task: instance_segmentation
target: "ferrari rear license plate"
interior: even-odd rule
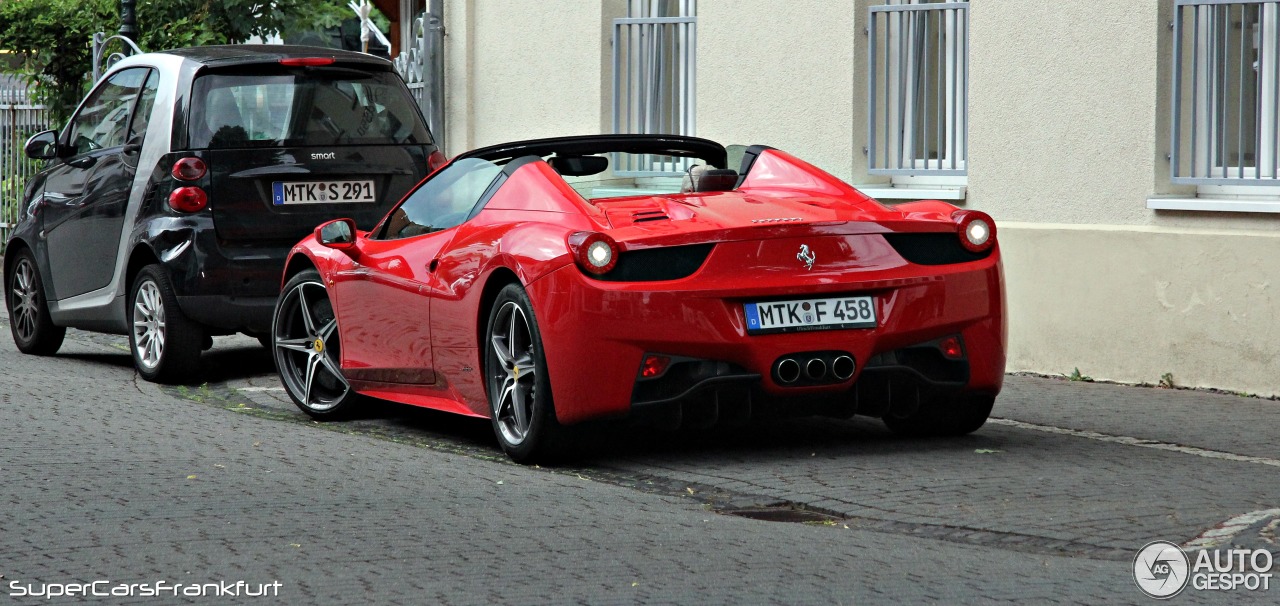
[[[278,182],[273,183],[273,205],[328,203],[364,203],[376,201],[373,180],[368,180],[355,181]]]
[[[852,328],[873,328],[877,326],[874,299],[868,296],[828,298],[746,303],[744,309],[747,321],[748,334],[758,334],[776,332],[796,332]]]

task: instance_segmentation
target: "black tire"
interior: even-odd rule
[[[5,285],[6,301],[11,331],[16,347],[23,353],[49,357],[57,352],[64,340],[66,328],[53,325],[43,288],[43,283],[34,257],[30,251],[24,249],[18,253]]]
[[[144,267],[135,277],[131,285],[127,311],[130,346],[135,366],[141,376],[148,381],[163,383],[197,383],[200,372],[199,360],[206,336],[204,328],[186,317],[181,310],[167,273],[160,264],[152,264]]]
[[[271,343],[272,355],[282,384],[292,400],[303,412],[318,420],[337,420],[349,418],[357,408],[361,397],[351,388],[340,368],[341,346],[336,315],[320,275],[314,270],[305,270],[292,277],[286,284],[278,297],[273,316]]]
[[[521,285],[509,284],[500,291],[490,311],[483,347],[485,353],[484,366],[492,427],[502,448],[512,460],[521,463],[549,462],[564,456],[568,450],[569,435],[556,417],[541,337],[530,300]]]
[[[898,435],[906,437],[950,437],[966,435],[975,431],[984,425],[990,415],[995,397],[985,394],[961,394],[948,398],[934,398],[921,403],[920,407],[909,415],[899,417],[890,412],[881,419],[891,431]]]

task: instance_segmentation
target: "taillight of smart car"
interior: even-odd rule
[[[616,266],[620,250],[618,244],[610,236],[597,232],[576,232],[569,237],[568,244],[579,266],[586,272],[597,275],[601,275],[609,272]]]
[[[192,213],[200,211],[206,208],[208,203],[207,195],[202,188],[191,186],[184,186],[176,189],[170,194],[168,202],[169,206],[175,210],[181,212]]]
[[[280,65],[295,67],[309,67],[326,66],[334,64],[335,59],[331,57],[304,57],[300,58],[289,58],[279,59]]]
[[[965,249],[975,253],[979,253],[989,250],[994,244],[996,240],[996,225],[989,215],[978,211],[966,210],[962,210],[952,213],[952,218],[957,224],[960,243]]]
[[[205,162],[199,158],[195,157],[185,157],[177,160],[171,169],[171,175],[176,179],[184,181],[195,181],[204,177],[207,172],[207,166]]]
[[[435,150],[428,156],[427,163],[429,172],[433,172],[444,166],[448,161],[447,157],[439,150]]]

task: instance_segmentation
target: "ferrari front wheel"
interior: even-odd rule
[[[541,338],[528,296],[518,284],[510,284],[500,291],[491,310],[485,335],[485,373],[492,425],[503,450],[514,460],[522,463],[548,459],[563,447],[563,431],[556,418]]]
[[[359,397],[351,388],[340,368],[340,343],[336,313],[321,278],[316,270],[307,270],[296,275],[287,282],[277,301],[273,317],[271,339],[273,356],[280,379],[289,396],[302,411],[316,419],[338,419],[348,415]]]
[[[890,430],[899,435],[913,437],[939,436],[938,437],[966,435],[975,431],[985,424],[991,413],[995,397],[985,394],[960,394],[953,397],[938,398],[925,401],[915,410],[905,416],[896,416],[892,411],[884,416],[882,420]]]

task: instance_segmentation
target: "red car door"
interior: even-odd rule
[[[435,381],[432,363],[428,275],[430,263],[452,236],[452,231],[442,231],[406,240],[364,240],[351,268],[334,273],[333,291],[338,313],[342,347],[342,366],[348,377],[355,380],[411,384],[429,384]]]
[[[349,379],[408,384],[429,384],[437,381],[432,359],[430,304],[433,294],[441,291],[432,281],[436,262],[452,240],[458,226],[469,218],[485,193],[503,169],[485,160],[467,159],[444,167],[411,194],[366,238],[361,239],[352,267],[335,273],[332,288],[337,306],[342,347],[342,366]]]

